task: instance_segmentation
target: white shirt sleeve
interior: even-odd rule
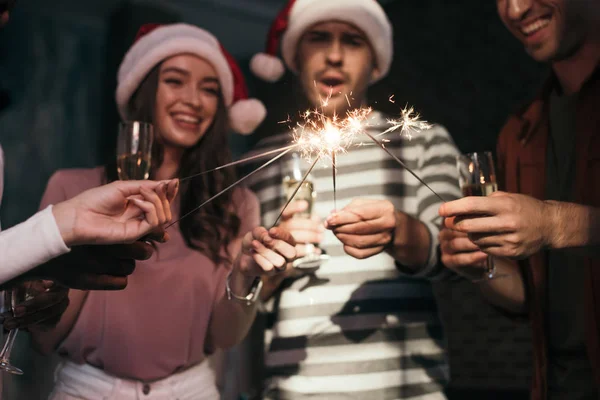
[[[52,212],[52,205],[20,224],[0,233],[0,284],[10,280],[48,261],[69,251],[62,238]],[[0,146],[0,204],[2,199],[3,187],[3,153]]]
[[[0,233],[0,284],[10,280],[52,259],[70,251],[63,241],[52,212],[52,204],[24,222]]]

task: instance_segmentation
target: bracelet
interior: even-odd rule
[[[252,283],[249,292],[246,296],[239,296],[234,293],[233,292],[230,287],[230,279],[233,271],[230,271],[226,279],[226,292],[228,300],[232,300],[233,299],[244,303],[248,306],[254,304],[257,300],[263,285],[263,283],[260,277],[256,277]]]

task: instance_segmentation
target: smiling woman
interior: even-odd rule
[[[197,55],[187,54],[178,54],[166,59],[153,67],[132,96],[127,105],[127,118],[153,123],[157,129],[157,137],[152,156],[153,162],[151,177],[170,176],[187,177],[225,164],[231,159],[226,136],[228,116],[216,71],[212,64]],[[227,193],[203,208],[191,218],[183,219],[179,225],[188,246],[206,250],[212,260],[218,261],[220,256],[219,250],[223,242],[228,244],[238,219],[227,210],[231,200],[231,193]],[[182,182],[180,215],[186,214],[204,201],[235,181],[232,169],[225,169],[212,174],[203,175],[192,181]],[[115,169],[111,166],[106,170],[108,181],[117,179]]]
[[[154,257],[143,263],[129,281],[128,289],[118,293],[92,292],[72,292],[65,316],[54,330],[33,332],[34,341],[43,352],[58,351],[68,355],[58,372],[55,389],[50,398],[54,400],[75,398],[136,399],[152,394],[151,398],[192,398],[200,400],[214,400],[218,398],[214,373],[206,359],[216,348],[231,347],[244,337],[255,315],[256,284],[262,274],[271,274],[295,256],[292,236],[281,229],[266,230],[258,226],[259,208],[255,196],[247,189],[237,188],[207,205],[169,230],[170,240],[159,247]],[[196,27],[184,24],[144,26],[120,66],[116,99],[122,120],[138,120],[154,123],[156,135],[153,148],[151,178],[184,177],[231,162],[227,138],[228,128],[249,134],[265,115],[264,107],[256,100],[249,100],[239,67],[211,33]],[[89,170],[60,171],[50,180],[42,205],[70,197],[87,188],[116,178],[116,167],[110,166]],[[219,170],[182,183],[172,217],[176,219],[234,181],[231,170]]]

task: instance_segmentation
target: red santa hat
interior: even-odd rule
[[[119,112],[123,120],[128,120],[127,110],[130,99],[146,76],[154,67],[167,58],[180,54],[187,53],[196,55],[211,63],[217,72],[225,105],[228,106],[230,126],[234,131],[243,134],[249,134],[253,132],[266,116],[266,110],[264,106],[258,99],[248,99],[248,90],[241,70],[234,59],[211,33],[198,27],[186,24],[172,24],[168,25],[148,24],[141,27],[133,44],[126,54],[120,66],[118,73],[118,83],[116,93],[116,100]]]
[[[285,69],[277,54],[281,43],[281,51],[283,59],[290,70],[297,74],[297,66],[295,65],[298,42],[306,30],[316,23],[333,20],[350,23],[363,31],[367,37],[373,50],[381,75],[376,79],[380,79],[388,73],[391,66],[393,55],[393,30],[390,22],[385,12],[376,0],[290,0],[284,9],[278,14],[269,31],[265,53],[256,54],[251,60],[250,67],[253,73],[264,80],[274,82],[278,80],[283,76]]]

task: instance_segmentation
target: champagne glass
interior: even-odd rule
[[[150,171],[151,161],[151,153],[154,136],[154,130],[153,125],[145,122],[136,121],[120,122],[117,146],[117,169],[119,180],[143,180],[148,179]]]
[[[459,174],[459,183],[463,196],[487,196],[498,190],[496,179],[493,156],[491,152],[475,152],[457,156],[457,166]],[[485,272],[483,277],[477,281],[485,281],[505,276],[497,274],[493,257],[489,255],[486,262]]]
[[[14,308],[18,305],[26,301],[27,291],[25,287],[19,286],[20,287],[2,291],[0,293],[0,312],[4,313],[7,312],[14,312]],[[0,352],[0,370],[17,375],[22,375],[23,371],[11,364],[10,358],[17,334],[18,334],[18,329],[13,329],[8,334],[1,351]]]
[[[283,186],[286,201],[290,199],[298,185],[301,181],[307,169],[307,165],[303,165],[303,161],[299,153],[292,152],[286,163],[286,171],[283,178]],[[293,267],[299,270],[309,272],[317,270],[323,262],[329,259],[329,255],[317,252],[317,245],[313,243],[305,243],[305,256],[297,259],[292,263]],[[307,219],[311,218],[314,204],[317,194],[315,190],[311,175],[309,174],[307,178],[294,196],[295,201],[303,200],[307,202],[308,206],[307,210],[295,214],[293,218],[300,218]]]

